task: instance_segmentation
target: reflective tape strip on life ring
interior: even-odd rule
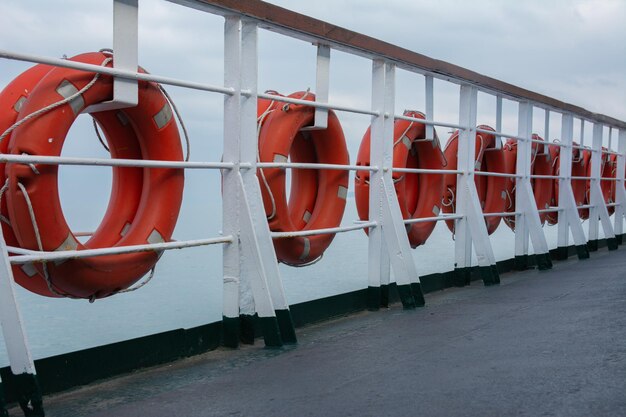
[[[490,176],[475,175],[475,182],[480,203],[484,213],[497,213],[504,212],[507,202],[507,178]],[[475,143],[475,171],[483,171],[505,173],[509,172],[502,149],[496,149],[496,139],[495,135],[483,133],[477,133]],[[456,202],[457,174],[444,174],[444,183],[443,212],[450,214],[455,212]],[[457,159],[459,131],[455,131],[448,140],[444,150],[445,157],[448,162],[447,170],[456,170],[458,166]],[[499,216],[484,217],[488,233],[493,233],[497,228],[501,220]],[[454,233],[455,222],[447,219],[446,223],[451,232]],[[493,130],[490,126],[482,125],[477,127],[484,130]]]
[[[308,230],[337,227],[341,224],[347,198],[349,175],[348,171],[332,169],[291,169],[291,181],[289,199],[287,195],[287,174],[284,168],[264,168],[257,171],[269,226],[272,231],[282,232]],[[258,104],[258,114],[260,119],[259,144],[259,162],[302,162],[349,165],[349,156],[342,128],[338,119],[333,111],[328,111],[328,127],[323,130],[301,130],[313,125],[315,109],[309,106],[279,103],[261,99]],[[277,238],[273,240],[278,260],[289,265],[304,265],[320,258],[334,238],[334,234],[319,234],[303,237]],[[311,101],[315,101],[315,95],[307,92],[296,92],[288,97]]]
[[[394,130],[393,167],[402,168],[443,169],[446,163],[435,131],[434,138],[426,138],[426,132],[425,125],[421,123],[397,119],[394,123]],[[441,209],[441,197],[443,193],[443,176],[438,174],[393,173],[393,180],[403,219],[421,218],[438,216]],[[369,220],[369,188],[370,171],[357,171],[355,177],[355,200],[360,220]],[[406,229],[410,244],[414,248],[425,243],[436,225],[435,221],[407,225]],[[370,166],[371,129],[369,127],[362,140],[357,157],[357,165],[364,166]],[[425,119],[424,113],[412,111],[405,111],[403,115],[416,118]]]
[[[58,193],[58,166],[35,164],[33,169],[29,165],[9,164],[6,170],[10,185],[6,194],[9,218],[20,247],[38,251],[37,238],[29,212],[27,198],[31,202],[44,251],[92,249],[111,246],[115,247],[169,241],[173,232],[182,200],[184,174],[182,169],[113,167],[112,188],[109,204],[101,224],[86,243],[80,243],[68,226],[62,211]],[[139,81],[139,104],[133,108],[92,114],[102,129],[111,150],[111,157],[119,158],[181,161],[183,157],[179,134],[170,106],[157,84]],[[150,270],[158,259],[158,252],[146,252],[64,260],[46,264],[48,278],[56,293],[67,296],[92,299],[106,297],[132,285]],[[112,99],[112,77],[101,75],[93,86],[75,99],[21,125],[12,134],[8,152],[14,154],[59,156],[67,134],[79,113],[89,106]],[[43,77],[22,106],[18,120],[34,112],[71,95],[86,86],[94,77],[93,73],[62,68],[54,68]],[[71,59],[79,62],[100,65],[110,56],[101,53],[86,53]],[[43,280],[46,272],[41,264],[35,264],[39,280]]]
[[[532,142],[531,167],[531,175],[552,175],[552,165],[549,153],[545,152],[545,145],[537,142]],[[549,208],[552,199],[553,187],[553,183],[552,179],[531,178],[530,182],[532,187],[536,205],[538,210]],[[517,140],[512,139],[508,139],[503,147],[509,174],[515,175],[516,171],[517,149]],[[515,212],[515,190],[516,178],[512,177],[507,182],[508,190],[507,188],[508,199],[506,209],[507,212]],[[515,216],[504,217],[505,222],[514,232],[515,228]],[[539,213],[541,225],[545,223],[546,213]],[[544,140],[539,136],[533,133],[532,140]]]

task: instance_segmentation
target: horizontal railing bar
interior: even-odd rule
[[[555,212],[562,211],[566,210],[564,208],[552,207],[550,208],[536,210],[539,212],[537,213],[542,213]]]
[[[392,172],[408,173],[427,174],[464,174],[464,172],[460,170],[433,169],[411,168],[407,168],[393,167]]]
[[[293,98],[289,97],[266,93],[257,93],[257,97],[271,100],[279,102],[282,102],[307,106],[318,108],[348,112],[375,116],[379,116],[381,113],[373,110],[357,108],[349,106],[345,106],[336,104],[324,103],[319,102]],[[241,94],[248,97],[252,95],[251,91],[242,90]]]
[[[395,119],[417,122],[426,125],[430,125],[438,127],[444,127],[453,128],[461,130],[467,129],[467,126],[462,126],[458,124],[444,122],[429,120],[421,119],[413,117],[402,115],[395,115]]]
[[[341,233],[373,227],[377,227],[377,222],[373,221],[369,221],[367,222],[359,223],[352,226],[346,226],[330,228],[326,228],[313,230],[291,231],[285,232],[270,232],[272,238],[281,238],[300,237],[316,235]]]
[[[9,256],[11,264],[22,264],[34,262],[62,260],[69,259],[73,259],[131,253],[166,250],[178,249],[217,244],[232,243],[234,240],[232,235],[222,237],[182,241],[177,241],[148,244],[92,249],[88,249],[77,251],[36,252],[36,254]]]
[[[29,250],[31,249],[25,249],[20,247],[12,246],[7,245],[7,250],[9,254],[26,255],[28,255],[40,253],[39,251]]]
[[[596,207],[595,205],[588,204],[586,205],[581,205],[575,207],[578,209],[588,209]]]
[[[0,162],[30,164],[60,165],[103,166],[141,167],[158,168],[175,168],[198,169],[232,169],[236,164],[229,162],[202,162],[180,161],[145,160],[137,159],[121,159],[64,157],[35,155],[24,155],[0,154]]]
[[[338,170],[355,171],[370,171],[374,172],[378,171],[378,166],[350,165],[333,164],[313,163],[287,162],[258,162],[256,164],[257,168],[289,168],[312,169]],[[251,168],[252,165],[245,164],[240,165],[245,168]]]
[[[522,141],[528,140],[528,138],[523,137],[516,135],[500,132],[485,129],[477,128],[476,127],[476,132],[490,134],[498,137],[502,137],[514,139]]]
[[[608,207],[615,207],[621,204],[619,203],[605,203],[605,206]]]
[[[445,215],[439,215],[439,216],[419,218],[405,219],[403,224],[413,224],[426,222],[451,220],[460,219],[466,217],[463,215],[459,215],[455,214]]]
[[[152,81],[163,84],[198,90],[214,92],[229,95],[235,94],[235,89],[188,81],[152,74],[130,71],[73,61],[66,59],[55,58],[29,54],[18,53],[0,49],[0,58],[4,58],[35,63],[40,63],[83,71],[100,73],[126,79],[145,81]]]
[[[494,172],[484,171],[474,171],[474,175],[485,176],[499,177],[508,178],[521,178],[524,176],[520,175],[505,173]]]
[[[552,179],[556,180],[561,179],[565,179],[565,177],[558,176],[554,175],[542,175],[536,174],[538,175],[533,174],[529,176],[532,179]]]
[[[518,212],[494,212],[490,213],[483,213],[483,216],[486,217],[510,217],[523,214],[524,213]]]
[[[473,85],[482,90],[486,89],[521,100],[528,100],[535,104],[553,107],[564,113],[569,113],[611,126],[622,129],[626,128],[626,122],[604,115],[594,113],[580,107],[492,78],[444,61],[434,59],[377,39],[274,5],[257,0],[169,0],[171,1],[226,16],[235,13],[259,23],[261,27],[311,42],[327,44],[334,48],[344,50],[350,53],[371,58],[384,59],[406,66],[428,71],[438,78],[450,78]]]

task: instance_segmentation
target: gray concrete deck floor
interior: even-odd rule
[[[413,311],[404,311],[397,305],[381,312],[366,312],[297,330],[299,345],[278,350],[263,349],[260,343],[234,351],[223,349],[44,399],[48,416],[136,417],[143,416],[501,416],[626,416],[626,257],[622,248],[616,252],[594,251],[590,260],[555,262],[553,271],[543,272],[533,270],[503,274],[501,286],[484,287],[478,281],[465,288],[448,290],[427,295],[427,307]],[[21,415],[18,409],[12,409],[11,416]]]

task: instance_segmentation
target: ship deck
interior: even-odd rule
[[[433,416],[611,416],[626,415],[626,257],[620,251],[611,253],[604,248],[583,261],[572,259],[556,263],[551,271],[530,270],[503,274],[501,286],[485,287],[476,281],[469,287],[450,289],[427,295],[427,307],[405,312],[398,303],[380,312],[366,312],[299,329],[299,345],[276,349],[264,349],[261,342],[236,350],[220,349],[192,358],[138,372],[46,398],[44,403],[48,416],[169,416],[391,416],[410,415]],[[20,410],[13,409],[10,416],[22,415]]]

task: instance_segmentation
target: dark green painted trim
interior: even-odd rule
[[[497,283],[495,280],[491,266],[486,266],[482,267],[479,267],[479,273],[482,279],[485,286],[487,286],[496,285]]]
[[[381,301],[381,288],[377,287],[369,286],[367,290],[367,306],[369,311],[377,311],[380,309]]]
[[[390,286],[389,284],[385,284],[380,286],[380,306],[383,308],[388,308],[390,303]]]
[[[529,255],[519,255],[514,257],[514,270],[518,271],[522,271],[528,269],[529,267]]]
[[[255,333],[255,329],[256,315],[252,315],[240,314],[239,319],[240,326],[239,331],[239,341],[243,344],[250,345],[254,345]]]
[[[290,310],[288,308],[283,310],[276,310],[275,312],[278,322],[280,333],[281,338],[283,343],[288,344],[297,344],[297,338],[293,321]]]
[[[272,317],[263,317],[259,318],[265,345],[266,348],[275,348],[282,347],[283,345],[277,318],[274,316]]]
[[[569,254],[569,248],[567,247],[557,247],[556,249],[556,253],[554,258],[557,260],[564,260],[568,258]]]
[[[590,256],[589,252],[586,245],[578,245],[580,246],[576,246],[576,251],[579,259],[581,260],[588,259]]]
[[[589,240],[587,243],[587,247],[588,251],[593,252],[594,252],[598,250],[598,240]]]
[[[416,305],[415,301],[413,297],[411,285],[407,284],[408,285],[396,285],[397,291],[402,305],[405,310],[410,309],[415,309]]]
[[[178,359],[203,353],[215,349],[229,340],[239,342],[239,317],[188,329],[179,329],[47,358],[36,360],[35,364],[42,394],[50,394],[141,369],[173,361]],[[368,288],[293,305],[290,309],[293,323],[296,328],[363,311],[368,308]],[[427,275],[420,278],[422,292],[426,294],[456,286],[462,280],[463,285],[482,278],[477,267],[471,268],[456,268],[452,271]],[[0,368],[0,375],[3,379],[7,403],[11,404],[16,402],[15,383],[11,377],[10,368]],[[498,273],[504,273],[514,270],[514,258],[497,262]],[[393,283],[387,286],[389,302],[399,302],[398,287]],[[575,246],[571,246],[567,248],[550,250],[550,254],[555,259],[559,251],[567,256],[572,256],[576,254]],[[255,337],[261,336],[263,331],[258,318],[252,318]],[[531,265],[538,263],[538,257],[533,255],[528,258]],[[607,241],[599,240],[599,247],[607,247]],[[550,260],[546,253],[546,260]]]
[[[606,238],[608,249],[610,251],[617,250],[618,248],[618,243],[616,238]]]
[[[492,264],[491,267],[493,278],[495,284],[500,284],[500,273],[499,275],[497,264]]]
[[[4,390],[2,382],[0,382],[0,417],[9,417],[8,412],[6,409],[6,405],[4,393]]]
[[[455,268],[454,272],[455,276],[454,282],[454,286],[461,287],[466,286],[464,285],[469,285],[471,280],[471,268],[467,267],[462,267],[464,268]]]
[[[422,307],[426,304],[423,291],[422,292],[421,284],[419,283],[412,283],[411,285],[411,289],[412,293],[415,303],[416,307]]]
[[[549,253],[546,253],[542,254],[535,254],[535,258],[537,266],[540,271],[543,271],[551,269],[553,267],[552,262],[550,258],[550,254]]]
[[[42,391],[36,375],[25,373],[16,375],[5,368],[2,373],[2,379],[6,385],[7,391],[7,397],[18,403],[23,412],[26,417],[43,417],[44,415],[42,395]]]
[[[223,328],[222,342],[223,346],[231,348],[236,348],[239,346],[240,328],[240,324],[239,317],[232,318],[223,316],[222,318]]]

